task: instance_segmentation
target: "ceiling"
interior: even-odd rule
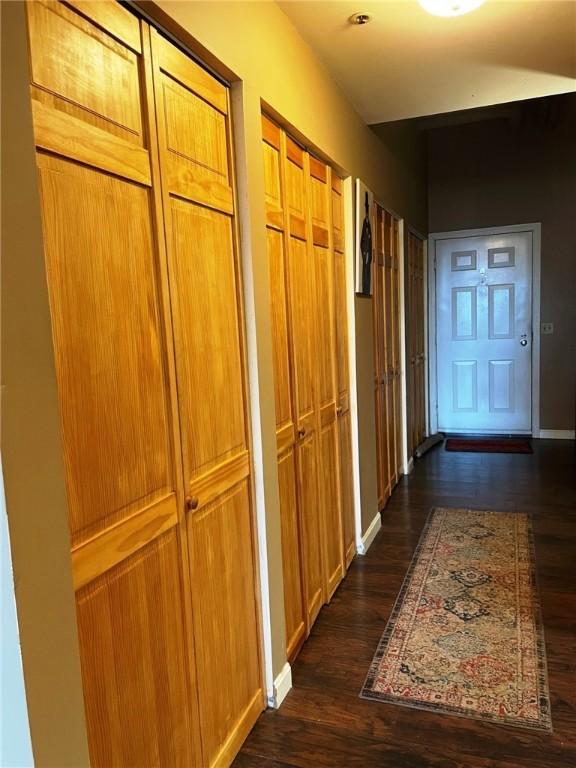
[[[478,9],[466,15],[449,18],[435,17],[425,12],[415,0],[382,0],[378,2],[339,0],[285,0],[278,3],[368,124],[373,124],[576,91],[576,0],[488,0]],[[359,12],[371,14],[372,22],[362,26],[349,24],[349,16]]]

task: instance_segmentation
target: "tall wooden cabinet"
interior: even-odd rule
[[[278,464],[281,510],[287,652],[292,660],[306,637],[323,603],[330,599],[354,553],[354,540],[348,383],[341,182],[327,165],[313,157],[266,117],[262,120],[266,193],[267,233],[273,337]]]
[[[373,281],[374,372],[374,395],[375,399],[378,499],[379,508],[383,509],[402,473],[403,452],[402,419],[400,316],[401,299],[399,221],[376,202],[373,213],[374,238]]]
[[[410,369],[409,384],[410,395],[409,400],[410,405],[409,454],[413,455],[417,447],[426,438],[426,407],[425,403],[426,391],[425,372],[426,368],[425,339],[424,246],[424,241],[414,233],[409,230],[408,235],[408,357]]]
[[[250,447],[241,279],[238,257],[228,89],[123,6],[112,2],[64,4],[39,0],[28,5],[32,103],[68,495],[71,547],[89,747],[92,766],[227,766],[263,708]]]

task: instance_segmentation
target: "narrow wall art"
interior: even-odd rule
[[[356,206],[355,249],[356,257],[355,290],[358,295],[367,296],[372,296],[372,271],[371,267],[372,257],[372,224],[373,194],[361,180],[356,179]]]

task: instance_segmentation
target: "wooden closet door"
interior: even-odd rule
[[[321,527],[324,550],[324,601],[329,601],[343,576],[342,523],[340,504],[340,485],[339,442],[336,408],[336,362],[334,292],[334,263],[331,242],[330,211],[331,201],[329,168],[312,156],[308,156],[309,168],[309,199],[311,226],[312,257],[315,269],[316,299],[315,310],[309,323],[317,328],[317,345],[315,357],[319,424],[319,464],[318,471],[320,500],[322,512]]]
[[[385,273],[384,280],[385,284],[386,326],[386,397],[389,477],[389,493],[391,493],[398,480],[396,469],[396,433],[394,387],[394,354],[395,338],[397,330],[397,310],[394,292],[394,274],[392,244],[392,216],[384,210],[384,253]]]
[[[410,232],[408,231],[407,240],[408,297],[407,308],[407,355],[408,401],[408,454],[410,457],[414,455],[415,445],[415,406],[414,365],[415,361],[414,344],[414,328],[415,324],[414,311],[414,287],[413,270],[414,246],[413,239]]]
[[[319,448],[318,421],[315,387],[317,344],[317,329],[313,320],[316,315],[316,276],[309,239],[308,224],[307,174],[305,170],[305,153],[290,137],[286,137],[285,172],[288,233],[288,266],[289,300],[292,335],[292,360],[294,375],[294,411],[297,433],[296,451],[298,498],[301,522],[301,538],[304,563],[304,588],[308,628],[312,626],[322,605],[323,595],[323,549],[321,537],[321,514],[318,485]]]
[[[394,289],[396,312],[395,350],[394,359],[394,392],[395,414],[395,437],[396,473],[399,480],[403,472],[403,452],[402,395],[401,389],[402,383],[402,368],[400,322],[401,292],[403,288],[400,281],[400,255],[399,222],[394,216],[392,223],[392,244],[394,267]]]
[[[293,402],[291,338],[288,293],[288,273],[285,244],[287,211],[284,200],[283,158],[285,154],[285,134],[264,115],[262,120],[266,202],[267,242],[273,355],[278,469],[283,562],[284,596],[287,655],[289,660],[293,659],[306,636],[307,620],[304,597],[303,570],[298,509],[296,439],[296,430],[293,415]]]
[[[187,639],[185,597],[189,579],[182,563],[184,549],[181,532],[184,504],[176,446],[179,441],[172,366],[161,210],[155,191],[158,180],[146,25],[116,3],[72,3],[36,2],[27,4],[30,51],[31,90],[43,223],[43,230],[61,418],[81,664],[91,766],[188,766],[201,764],[197,706],[191,692],[194,664],[193,649]]]
[[[373,350],[374,382],[375,435],[376,439],[377,487],[378,510],[382,509],[384,505],[384,481],[382,469],[382,411],[380,393],[380,384],[379,369],[382,339],[380,305],[381,305],[380,286],[379,254],[381,246],[381,234],[379,235],[381,228],[381,208],[374,202],[372,214],[373,246],[372,273],[372,285],[373,289],[372,300]]]
[[[391,323],[391,307],[387,284],[386,255],[386,212],[380,205],[375,204],[375,289],[375,298],[374,302],[376,346],[375,361],[377,396],[377,426],[379,454],[379,509],[383,508],[391,493],[391,450],[390,427],[392,415],[389,405],[389,358],[392,341],[390,333]]]
[[[344,217],[342,191],[342,182],[333,169],[331,175],[331,194],[332,238],[334,265],[334,301],[336,320],[336,362],[337,412],[340,462],[340,492],[344,561],[346,569],[350,564],[356,551],[355,538],[355,521],[353,491],[350,400],[347,302],[346,297],[346,266],[344,248]]]
[[[409,271],[409,323],[408,327],[409,341],[410,379],[410,456],[414,453],[416,448],[426,435],[425,400],[425,368],[426,364],[424,330],[424,244],[421,238],[409,231],[408,237]]]
[[[209,766],[228,764],[263,709],[254,518],[252,509],[242,290],[237,244],[227,88],[164,38],[152,30],[153,67],[170,278],[185,488],[187,496],[187,528],[200,721],[205,761]]]

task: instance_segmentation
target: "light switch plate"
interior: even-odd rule
[[[541,325],[541,331],[542,335],[548,335],[553,334],[554,330],[554,324],[551,322],[542,322]]]

